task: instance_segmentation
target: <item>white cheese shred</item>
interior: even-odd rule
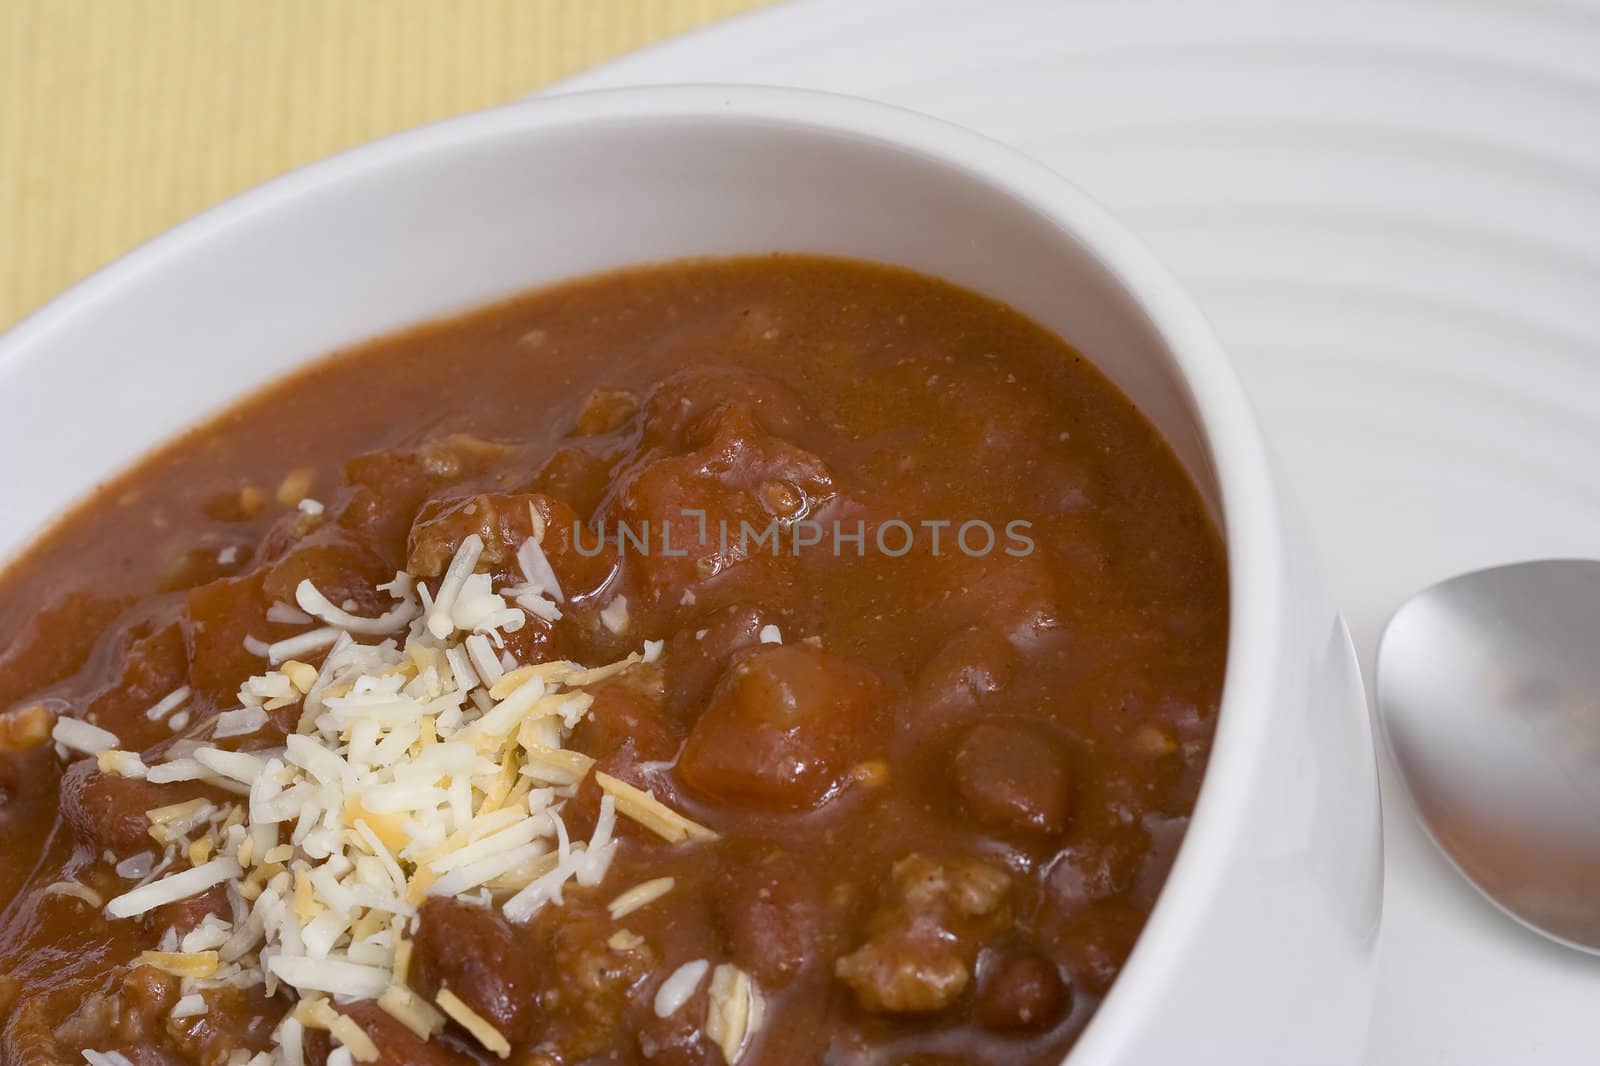
[[[662,877],[646,881],[632,887],[613,899],[607,906],[613,920],[619,920],[664,896],[672,890],[675,885],[675,879],[671,877]]]
[[[110,918],[130,918],[147,912],[163,905],[181,900],[241,875],[242,871],[238,861],[232,858],[219,858],[137,888],[111,900],[105,907],[106,913]]]
[[[208,1007],[205,998],[197,993],[191,993],[181,997],[169,1012],[169,1017],[175,1020],[179,1020],[207,1013]]]
[[[57,895],[77,899],[92,907],[98,908],[103,905],[103,899],[96,891],[88,886],[72,880],[60,880],[47,885],[43,890],[44,894],[48,896]]]
[[[455,630],[456,626],[451,612],[468,580],[472,576],[483,551],[483,540],[478,534],[471,534],[463,539],[442,578],[427,620],[428,629],[436,639],[444,640]]]
[[[87,1049],[81,1052],[84,1059],[90,1066],[136,1066],[124,1053],[116,1051],[103,1051]]]
[[[682,1008],[692,997],[704,979],[711,965],[705,958],[681,964],[658,988],[653,1001],[654,1014],[659,1018],[667,1018]]]
[[[396,632],[410,622],[417,614],[416,602],[408,596],[399,604],[378,618],[365,618],[356,616],[330,602],[309,579],[303,579],[296,588],[296,601],[304,611],[329,625],[353,634],[368,635],[380,635]]]
[[[607,629],[614,634],[622,634],[628,627],[630,618],[627,597],[618,595],[607,604],[600,613],[600,620]]]
[[[89,756],[96,756],[103,752],[118,748],[120,743],[116,734],[82,720],[68,717],[59,717],[56,722],[51,735],[53,740],[67,750]]]
[[[143,714],[146,719],[152,721],[161,721],[188,701],[192,692],[189,686],[181,686],[149,708]]]
[[[255,734],[269,722],[268,712],[259,707],[244,707],[234,710],[222,712],[214,721],[213,736],[219,739]]]

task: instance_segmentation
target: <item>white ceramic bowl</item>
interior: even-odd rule
[[[1122,974],[1072,1054],[1071,1064],[1347,1064],[1363,1043],[1381,891],[1377,789],[1364,697],[1344,627],[1329,602],[1237,379],[1204,322],[1173,281],[1103,210],[1052,172],[983,137],[898,109],[830,95],[754,88],[691,87],[616,91],[540,99],[432,125],[339,155],[245,194],[156,239],[68,292],[0,340],[1,559],[14,554],[70,503],[165,439],[301,364],[346,343],[573,275],[682,256],[783,250],[826,252],[912,266],[1009,302],[1083,350],[1140,405],[1172,442],[1224,523],[1231,571],[1232,621],[1225,693],[1213,755],[1190,830],[1155,912]]]

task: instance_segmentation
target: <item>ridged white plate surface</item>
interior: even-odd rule
[[[1237,362],[1310,516],[1366,665],[1386,617],[1412,591],[1458,571],[1536,556],[1600,556],[1600,3],[1389,0],[1311,4],[1230,0],[983,0],[809,0],[744,17],[635,55],[566,83],[566,88],[677,81],[762,82],[849,92],[909,106],[985,131],[1046,161],[1097,196],[1143,237],[1189,285]],[[1387,895],[1380,982],[1366,1059],[1371,1066],[1497,1066],[1596,1062],[1600,964],[1546,943],[1507,921],[1458,880],[1423,837],[1391,774],[1386,781]]]

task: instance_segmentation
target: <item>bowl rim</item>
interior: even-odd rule
[[[852,135],[874,145],[896,148],[970,177],[1031,210],[1105,270],[1157,336],[1193,411],[1216,474],[1229,573],[1230,614],[1224,686],[1214,742],[1185,838],[1130,956],[1068,1057],[1073,1063],[1108,1058],[1150,1017],[1140,1005],[1181,981],[1180,967],[1162,964],[1199,933],[1208,903],[1224,886],[1229,858],[1239,842],[1252,767],[1265,751],[1274,670],[1288,595],[1280,507],[1265,444],[1243,385],[1199,309],[1168,270],[1102,206],[1059,174],[1012,147],[958,125],[889,104],[821,91],[761,86],[701,84],[555,92],[441,120],[341,151],[244,191],[146,241],[62,292],[0,336],[0,383],[25,360],[44,357],[53,333],[82,316],[93,316],[102,300],[168,259],[206,254],[236,226],[336,183],[381,180],[384,169],[412,158],[580,124],[649,120],[751,121]]]

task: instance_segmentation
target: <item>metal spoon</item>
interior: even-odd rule
[[[1554,560],[1499,567],[1452,578],[1413,597],[1393,616],[1380,642],[1375,679],[1381,729],[1431,838],[1469,881],[1506,914],[1539,933],[1578,950],[1600,953],[1600,561]]]

